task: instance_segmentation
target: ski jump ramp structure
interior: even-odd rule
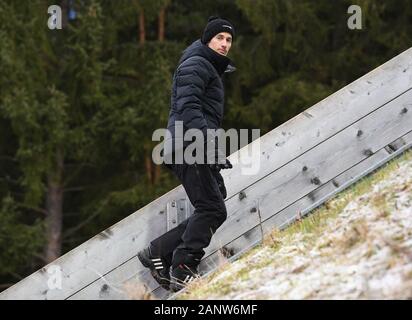
[[[412,146],[412,47],[394,58],[328,97],[251,143],[260,143],[260,168],[255,175],[241,175],[241,164],[234,165],[234,169],[221,171],[227,186],[228,196],[226,200],[228,218],[215,234],[200,265],[201,273],[210,272],[217,267],[221,252],[231,260],[260,242],[264,234],[276,227],[282,229],[299,217],[303,216],[361,178]],[[137,258],[137,252],[147,246],[150,241],[174,227],[194,211],[181,185],[174,189],[64,255],[1,293],[0,299],[129,299],[124,285],[132,286],[137,283],[144,283],[157,298],[166,299],[171,295],[158,285]],[[228,158],[233,161],[242,155],[242,150],[252,146],[246,146]],[[57,271],[61,277],[59,283],[52,283]]]

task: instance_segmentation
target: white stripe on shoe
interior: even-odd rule
[[[157,269],[163,269],[163,261],[162,263],[161,259],[157,258],[153,259],[152,260],[153,264],[156,270]]]
[[[195,278],[193,276],[187,275],[184,281],[182,282],[186,284],[187,284],[193,280]]]

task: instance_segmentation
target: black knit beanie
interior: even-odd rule
[[[214,36],[221,32],[226,32],[231,34],[232,38],[233,41],[234,39],[235,33],[234,26],[228,21],[224,19],[222,19],[216,16],[213,16],[209,17],[208,22],[203,32],[203,34],[201,40],[203,44],[207,44]]]

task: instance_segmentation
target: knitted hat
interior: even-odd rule
[[[231,34],[232,38],[233,41],[235,34],[234,26],[228,21],[224,19],[222,19],[216,16],[212,16],[208,18],[208,22],[203,32],[203,34],[201,40],[203,44],[207,44],[214,36],[221,32],[226,32]]]

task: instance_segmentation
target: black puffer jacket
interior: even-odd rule
[[[175,129],[176,121],[183,121],[183,134],[189,129],[200,129],[206,135],[206,129],[220,129],[224,111],[224,90],[222,77],[225,72],[231,72],[236,69],[230,65],[231,61],[225,56],[221,55],[202,43],[199,39],[193,43],[184,51],[174,75],[172,88],[171,107],[167,128],[170,135],[165,137],[164,151],[165,159],[176,151],[174,148],[176,140],[182,139],[181,144],[184,148],[191,142],[183,141],[183,136],[175,135]]]

